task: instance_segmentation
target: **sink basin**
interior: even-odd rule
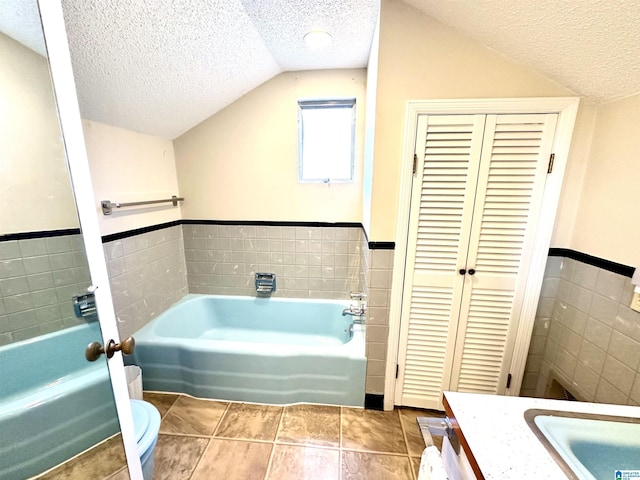
[[[527,410],[524,415],[528,424],[569,478],[582,480],[627,478],[630,470],[639,475],[632,478],[640,478],[640,418],[619,417],[546,410]],[[618,471],[622,472],[620,476],[615,476]]]

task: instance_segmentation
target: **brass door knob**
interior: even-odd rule
[[[96,361],[102,354],[106,354],[107,358],[112,358],[116,351],[122,351],[124,355],[129,355],[133,353],[135,348],[135,339],[132,337],[126,337],[121,343],[117,343],[112,339],[108,341],[105,349],[99,342],[93,342],[86,347],[85,354],[86,359],[91,362]]]

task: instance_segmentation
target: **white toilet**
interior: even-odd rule
[[[154,450],[157,442],[161,419],[159,412],[153,405],[145,401],[132,399],[131,402],[132,413],[137,444],[142,467],[144,480],[152,480],[153,476],[154,462]]]

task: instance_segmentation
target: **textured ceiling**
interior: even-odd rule
[[[358,68],[366,65],[378,9],[379,0],[62,0],[82,113],[85,118],[167,138],[174,138],[282,71],[333,68]],[[557,81],[575,92],[596,102],[606,102],[640,93],[640,0],[403,0],[488,47]],[[33,0],[0,0],[0,30],[38,52],[45,53]],[[333,35],[334,43],[325,51],[311,51],[304,46],[302,36],[311,29],[325,29]]]
[[[404,0],[408,3],[492,49],[555,80],[580,95],[588,97],[597,103],[607,102],[640,93],[640,0],[456,0]]]
[[[62,0],[82,115],[87,118],[167,138],[176,137],[282,71],[324,68],[353,68],[366,66],[378,9],[377,0],[271,0],[213,0],[147,0],[108,2],[101,0]],[[324,28],[334,36],[334,42],[329,49],[321,53],[305,49],[303,35],[313,28]]]
[[[0,31],[10,37],[45,57],[46,52],[40,20],[38,8],[36,0],[0,0]]]

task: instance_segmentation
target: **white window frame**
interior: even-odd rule
[[[356,103],[356,98],[345,98],[341,99],[330,99],[322,100],[318,99],[304,100],[298,100],[298,183],[352,183],[354,179],[355,143]],[[303,155],[304,151],[303,147],[304,139],[303,110],[308,109],[330,109],[333,108],[351,108],[351,144],[349,174],[349,178],[332,178],[328,177],[322,178],[303,178],[303,168],[304,160]]]

